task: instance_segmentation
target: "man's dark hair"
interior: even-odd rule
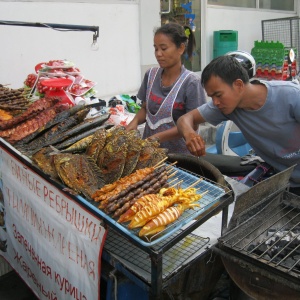
[[[240,79],[245,83],[249,83],[249,77],[247,72],[243,65],[238,62],[236,58],[226,55],[220,56],[212,60],[204,69],[201,75],[201,81],[202,87],[210,80],[211,76],[216,76],[220,78],[229,85],[231,86],[235,80]]]

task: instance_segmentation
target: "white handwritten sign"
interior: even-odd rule
[[[0,209],[3,216],[3,224],[0,223],[0,253],[20,275],[27,284],[40,299],[74,299],[78,300],[93,299],[100,299],[100,281],[101,255],[107,231],[100,224],[100,220],[89,212],[82,206],[35,172],[2,147],[0,147],[0,174],[1,188],[4,200]]]

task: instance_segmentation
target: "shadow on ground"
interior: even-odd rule
[[[0,299],[3,300],[36,300],[38,299],[35,295],[27,286],[24,282],[18,275],[15,271],[12,271],[4,275],[0,276]]]

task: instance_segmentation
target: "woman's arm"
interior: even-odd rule
[[[132,121],[125,127],[126,131],[134,130],[137,129],[138,125],[143,124],[146,120],[146,104],[147,103],[143,102],[141,109],[137,112]]]
[[[171,140],[181,138],[181,136],[178,131],[176,126],[173,127],[169,129],[155,134],[149,137],[150,138],[158,138],[160,142],[170,141]]]

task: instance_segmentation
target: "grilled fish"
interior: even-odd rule
[[[127,133],[127,154],[123,172],[122,177],[126,176],[132,173],[136,166],[140,155],[140,152],[142,148],[142,141],[140,137],[140,134],[138,130],[132,130]]]
[[[79,123],[83,121],[83,120],[86,116],[88,112],[88,110],[82,110],[77,113],[50,128],[40,136],[36,138],[29,143],[27,144],[20,143],[15,147],[19,150],[24,152],[29,156],[41,149],[42,147],[50,145],[55,143],[52,141],[56,141],[58,137],[62,135],[62,133],[73,127]]]
[[[63,154],[59,153],[54,155],[53,156],[54,165],[57,172],[63,183],[77,193],[83,194],[86,198],[91,200],[92,194],[98,189],[104,186],[105,184],[100,175],[99,170],[92,159],[87,156],[83,154],[73,154],[67,153]]]
[[[113,126],[113,127],[108,130],[107,129],[106,143],[108,143],[112,140],[117,136],[121,135],[125,135],[126,134],[125,127],[121,126]]]
[[[78,133],[78,134],[71,137],[65,140],[61,143],[55,145],[55,148],[60,149],[64,149],[68,147],[88,136],[90,136],[94,134],[100,127],[95,127],[86,131]],[[101,126],[102,128],[106,128],[107,126],[111,126],[108,124],[106,124]],[[85,145],[85,149],[83,149],[81,150],[85,150],[87,146],[88,145]],[[90,140],[91,142],[91,139]]]
[[[87,147],[86,151],[86,155],[90,156],[91,157],[96,160],[99,154],[102,150],[103,149],[106,142],[107,130],[104,128],[99,128],[94,134],[91,142]]]
[[[100,126],[109,119],[110,114],[105,114],[98,117],[91,119],[87,119],[68,130],[55,137],[55,138],[50,140],[46,142],[46,145],[55,145],[64,141],[72,137],[88,130],[95,127]]]
[[[127,137],[123,134],[118,135],[107,143],[104,148],[100,153],[97,159],[97,164],[100,169],[104,179],[105,183],[112,183],[120,178],[123,172],[126,160],[127,150]]]
[[[169,149],[165,148],[156,148],[152,157],[151,158],[151,162],[150,166],[153,166],[164,160],[168,157],[168,153]]]
[[[71,116],[85,108],[84,105],[78,105],[71,108],[65,110],[59,113],[51,120],[47,123],[46,122],[45,126],[40,128],[35,132],[31,134],[22,140],[22,144],[26,144],[30,142],[34,139],[41,135],[50,128],[56,125],[57,124],[62,122],[66,120]],[[86,113],[85,112],[84,117],[86,116],[89,111],[88,109],[85,109]],[[83,117],[81,121],[84,119]]]
[[[75,153],[84,152],[88,146],[91,142],[93,138],[93,134],[91,134],[87,136],[74,143],[68,147],[60,151],[62,153]]]
[[[40,168],[45,174],[49,175],[52,179],[57,180],[59,180],[59,177],[57,172],[54,166],[53,160],[53,156],[52,156],[49,154],[53,151],[52,148],[48,147],[44,147],[35,153],[32,157],[32,162]]]
[[[82,123],[75,127],[67,133],[69,137],[79,133],[90,129],[103,124],[109,119],[110,115],[111,114],[108,113],[101,115],[94,118],[85,119]]]
[[[159,143],[155,141],[149,140],[148,141],[147,139],[142,141],[142,149],[141,149],[139,158],[136,165],[134,169],[134,171],[148,167],[154,166],[155,164],[153,161],[157,152],[157,148],[159,147]]]

